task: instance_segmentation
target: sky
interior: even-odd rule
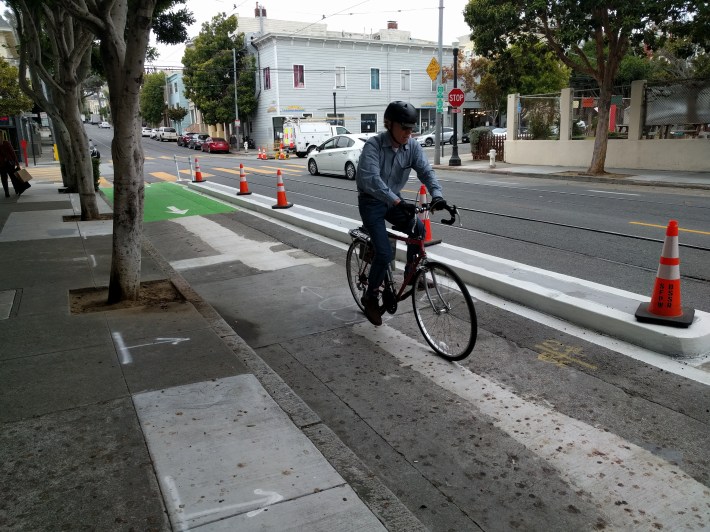
[[[439,42],[439,5],[443,3],[443,20],[442,43],[449,46],[461,36],[470,34],[470,29],[463,19],[463,11],[468,0],[393,0],[386,2],[379,0],[349,0],[335,2],[331,0],[310,0],[303,2],[292,0],[260,0],[260,4],[267,11],[267,18],[305,22],[303,26],[313,23],[325,23],[329,31],[340,31],[368,33],[386,28],[389,20],[397,21],[399,30],[411,31],[411,37]],[[187,0],[186,5],[194,14],[196,21],[188,30],[188,36],[193,37],[199,33],[202,25],[218,13],[236,14],[241,18],[253,18],[256,0]],[[153,65],[160,67],[180,66],[185,45],[173,46],[157,45],[160,55]],[[157,46],[153,39],[150,45]]]

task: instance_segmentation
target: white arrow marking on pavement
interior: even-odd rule
[[[139,348],[142,347],[161,344],[165,343],[169,343],[173,345],[176,345],[182,342],[191,340],[188,338],[156,338],[155,341],[149,343],[136,345],[127,347],[127,349]]]
[[[115,332],[111,334],[118,351],[121,364],[125,365],[132,363],[132,358],[127,347],[126,347],[122,337],[121,333]]]
[[[265,496],[255,500],[229,505],[220,505],[216,507],[205,510],[184,515],[183,520],[187,520],[191,521],[197,519],[217,513],[226,514],[233,510],[238,510],[241,508],[257,506],[260,508],[246,513],[247,517],[253,517],[266,510],[268,506],[272,505],[284,499],[284,497],[278,493],[273,491],[266,491],[257,488],[253,491],[255,495]],[[179,495],[177,489],[173,482],[172,487],[174,500],[179,501]],[[166,480],[171,478],[166,476]]]
[[[177,214],[183,214],[187,213],[189,209],[181,210],[174,206],[168,206],[168,208],[167,208],[170,213]]]
[[[112,335],[114,342],[118,351],[120,362],[124,365],[131,364],[133,361],[132,357],[129,351],[131,349],[160,344],[165,343],[169,343],[173,345],[176,345],[182,342],[190,340],[189,338],[156,338],[155,341],[146,344],[142,344],[131,346],[126,346],[122,336],[120,332],[114,332]]]

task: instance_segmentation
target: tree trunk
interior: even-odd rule
[[[61,99],[62,117],[68,139],[61,139],[66,142],[65,149],[67,157],[65,161],[64,170],[68,176],[68,180],[76,182],[80,200],[81,210],[81,221],[99,220],[99,214],[95,190],[92,165],[88,148],[88,139],[82,123],[78,103],[78,90],[65,90],[63,94],[57,95],[57,99]]]
[[[600,93],[598,107],[598,118],[592,158],[590,165],[587,172],[593,175],[601,175],[605,173],[605,164],[608,141],[608,128],[610,113],[611,94],[612,90],[609,82],[600,83]]]
[[[143,77],[144,61],[155,2],[150,0],[142,1],[134,12],[129,13],[127,0],[116,0],[111,15],[116,32],[102,38],[100,48],[109,88],[110,105],[114,123],[114,135],[111,148],[114,165],[114,207],[112,261],[108,299],[109,304],[125,300],[137,300],[140,289],[141,257],[143,230],[144,195],[144,157],[139,126],[139,95]]]

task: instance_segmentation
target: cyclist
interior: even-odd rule
[[[378,300],[378,290],[386,275],[387,268],[393,257],[386,231],[385,221],[390,222],[396,229],[413,237],[423,238],[425,234],[424,224],[415,214],[416,205],[406,202],[400,194],[412,169],[416,171],[418,178],[426,187],[432,197],[431,210],[441,210],[447,205],[442,195],[442,189],[430,164],[418,142],[410,137],[417,120],[417,111],[409,102],[393,101],[387,107],[384,114],[385,131],[368,139],[360,156],[356,179],[358,192],[358,205],[363,224],[370,236],[375,253],[370,270],[367,289],[362,299],[366,317],[373,325],[382,325],[382,320]],[[407,257],[409,264],[418,250],[417,246],[408,246]]]

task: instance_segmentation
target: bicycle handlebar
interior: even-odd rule
[[[456,205],[446,205],[443,210],[445,210],[449,213],[450,217],[449,219],[442,219],[440,223],[447,225],[452,225],[455,223],[458,212]],[[427,211],[430,211],[430,204],[424,204],[420,207],[416,207],[416,212],[419,213]]]

